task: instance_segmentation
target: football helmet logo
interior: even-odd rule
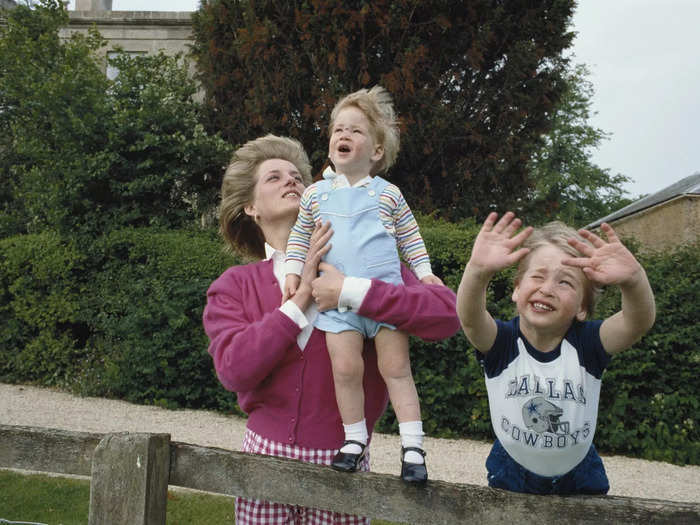
[[[523,417],[526,427],[538,433],[547,432],[557,434],[568,434],[570,427],[569,422],[562,422],[558,420],[564,414],[562,409],[540,396],[530,399],[523,407],[522,411]]]

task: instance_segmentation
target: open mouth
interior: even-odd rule
[[[546,304],[539,302],[534,302],[532,303],[531,303],[534,310],[539,311],[545,311],[549,312],[550,311],[554,311],[554,308]]]
[[[352,150],[351,149],[348,145],[344,144],[343,144],[338,147],[338,151],[341,153],[348,153]]]
[[[283,198],[287,198],[291,197],[300,198],[300,194],[298,192],[294,191],[289,191],[282,195]]]

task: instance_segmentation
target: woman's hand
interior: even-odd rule
[[[318,221],[310,240],[310,245],[302,273],[300,282],[295,294],[290,300],[294,301],[301,310],[305,312],[312,300],[312,281],[318,276],[319,266],[323,256],[328,252],[332,245],[328,242],[333,234],[330,222],[322,223]]]
[[[339,300],[345,277],[342,273],[329,263],[321,262],[318,269],[323,273],[312,281],[312,295],[318,307],[321,312],[338,308]]]

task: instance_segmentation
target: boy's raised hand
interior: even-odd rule
[[[643,269],[632,253],[622,244],[612,227],[606,223],[602,223],[601,229],[607,237],[607,241],[587,230],[579,230],[579,234],[594,245],[591,246],[576,239],[569,239],[568,243],[584,255],[584,257],[568,258],[561,261],[565,264],[576,267],[581,268],[588,278],[601,285],[620,285],[633,284],[643,273]]]
[[[513,212],[507,212],[497,221],[498,216],[497,212],[492,212],[486,219],[474,243],[468,266],[474,271],[489,275],[497,272],[516,263],[528,253],[530,249],[522,248],[517,249],[530,235],[533,230],[531,226],[516,234],[523,222],[517,218]]]

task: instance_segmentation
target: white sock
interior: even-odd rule
[[[343,425],[345,436],[345,440],[351,440],[360,442],[366,445],[368,441],[368,433],[366,425],[366,420],[362,419],[361,421],[347,425]],[[362,450],[360,446],[356,444],[349,444],[342,447],[340,451],[344,453],[360,454]]]
[[[422,420],[399,423],[399,429],[402,447],[415,447],[423,449],[423,437]],[[417,452],[413,451],[407,451],[404,456],[404,461],[417,464],[423,464],[424,460],[423,456]]]

